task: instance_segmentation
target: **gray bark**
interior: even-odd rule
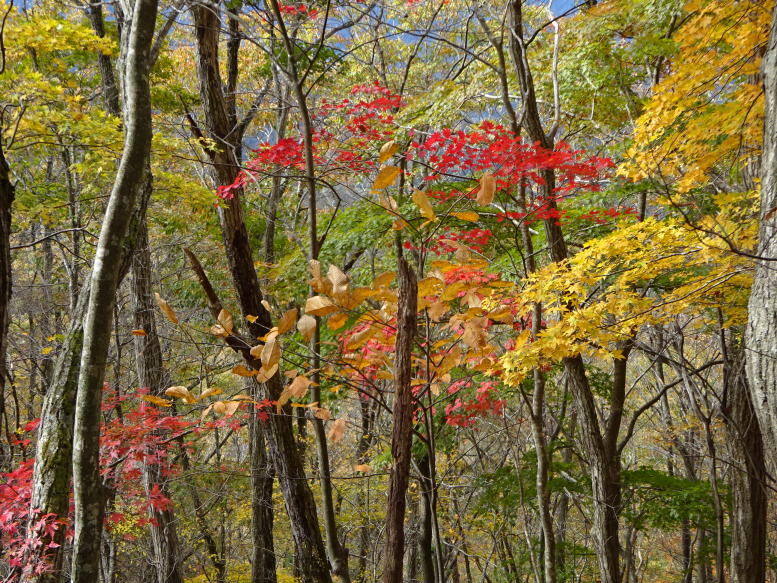
[[[745,340],[747,373],[753,406],[758,417],[771,472],[777,471],[777,263],[769,259],[777,259],[777,6],[773,14],[770,36],[762,67],[765,98],[763,149],[761,164],[760,227],[757,255],[764,259],[756,261],[754,278],[748,308],[748,323]]]
[[[149,78],[149,56],[152,43],[157,9],[157,0],[136,0],[134,8],[126,58],[125,81],[126,104],[124,121],[126,129],[123,153],[104,218],[91,275],[90,295],[85,319],[74,423],[73,460],[75,520],[72,578],[73,583],[92,583],[98,579],[104,503],[99,464],[100,405],[111,329],[110,323],[120,276],[120,267],[132,215],[142,187],[151,147],[151,112]]]

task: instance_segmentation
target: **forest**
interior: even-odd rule
[[[777,5],[768,0],[0,0],[0,582],[9,583],[777,583],[777,42]]]

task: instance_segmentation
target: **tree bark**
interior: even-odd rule
[[[393,464],[390,474],[386,517],[384,563],[383,575],[382,579],[384,583],[401,583],[404,552],[404,525],[406,502],[406,496],[409,480],[413,431],[413,415],[414,411],[411,387],[412,373],[412,357],[413,343],[416,331],[417,293],[416,277],[406,260],[401,255],[398,259],[398,307],[394,362],[394,394],[392,439],[391,444]]]
[[[764,583],[766,575],[766,531],[768,502],[766,492],[767,475],[765,466],[763,442],[755,413],[751,401],[744,368],[743,356],[740,352],[734,361],[727,385],[727,428],[734,459],[737,463],[731,471],[732,513],[730,518],[731,532],[730,569],[731,583]]]
[[[149,78],[149,60],[157,9],[157,0],[137,0],[134,6],[126,61],[125,80],[126,96],[124,149],[102,226],[91,276],[90,294],[85,320],[74,424],[73,463],[75,511],[75,527],[72,576],[73,583],[92,583],[98,579],[104,503],[99,464],[100,407],[109,340],[111,331],[110,325],[120,273],[120,267],[131,216],[142,187],[151,147],[151,112]]]
[[[139,386],[148,389],[151,395],[162,396],[169,383],[169,377],[163,362],[162,352],[155,320],[155,303],[152,297],[152,259],[149,245],[147,224],[142,222],[139,229],[137,248],[133,256],[132,267],[133,276],[131,290],[132,296],[135,328],[145,331],[145,335],[134,337],[135,360]],[[178,546],[178,536],[173,509],[159,510],[152,508],[150,510],[152,521],[150,528],[154,565],[158,583],[183,583]],[[155,484],[159,485],[163,494],[169,497],[169,490],[166,485],[161,462],[144,464],[144,482],[148,492]],[[147,187],[150,188],[151,178],[147,173]]]
[[[773,12],[770,36],[762,65],[765,100],[763,146],[761,165],[760,225],[757,255],[763,259],[756,261],[754,278],[748,308],[748,323],[745,340],[747,372],[753,407],[759,420],[770,471],[777,472],[777,263],[772,259],[777,259],[777,168],[777,5]]]
[[[9,306],[12,292],[12,280],[10,246],[11,224],[11,208],[15,195],[15,189],[10,176],[10,168],[5,158],[1,142],[0,145],[0,435],[5,435],[7,428],[2,427],[2,422],[5,417],[5,405],[6,381],[8,377],[7,364],[7,337],[10,320]],[[3,443],[0,447],[0,468],[8,469],[10,464],[10,457],[9,452]]]

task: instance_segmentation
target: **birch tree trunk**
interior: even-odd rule
[[[157,12],[157,0],[135,0],[124,74],[126,99],[124,120],[126,129],[123,153],[105,214],[90,278],[91,283],[84,324],[74,423],[73,462],[75,512],[75,528],[72,573],[73,583],[92,583],[98,580],[104,503],[104,496],[99,466],[100,408],[115,297],[120,277],[120,267],[133,210],[140,195],[150,154],[152,129],[149,78],[149,58]]]

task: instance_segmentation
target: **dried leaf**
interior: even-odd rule
[[[271,378],[277,373],[278,369],[278,363],[267,369],[263,367],[256,373],[256,380],[261,383],[267,382]]]
[[[315,316],[325,316],[331,313],[336,312],[338,308],[334,305],[332,301],[323,296],[314,296],[307,299],[305,307],[305,313]]]
[[[319,419],[326,421],[331,420],[331,414],[330,410],[323,408],[316,407],[312,410],[314,410],[314,416]]]
[[[398,145],[392,140],[385,143],[381,148],[379,152],[379,163],[381,164],[393,156],[398,150]]]
[[[171,323],[178,325],[179,321],[175,313],[168,303],[157,293],[155,293],[155,298],[158,305],[160,309]]]
[[[229,335],[223,327],[219,324],[214,324],[210,329],[211,334],[212,334],[219,337],[225,337]]]
[[[230,400],[225,403],[225,416],[230,417],[235,413],[240,406],[241,402],[237,400]]]
[[[271,312],[271,307],[268,301],[264,299],[261,301],[262,306],[266,309],[268,313]]]
[[[372,193],[389,187],[395,182],[400,173],[400,168],[395,166],[385,166],[380,170],[372,187]]]
[[[372,469],[370,465],[364,464],[359,464],[354,466],[354,470],[356,471],[363,472],[368,472]]]
[[[327,279],[332,283],[332,295],[336,297],[347,294],[348,290],[349,279],[347,275],[341,271],[338,267],[331,263],[328,270]]]
[[[313,334],[316,328],[316,320],[311,316],[307,315],[303,315],[297,322],[297,328],[298,330],[305,340],[310,340],[313,336]]]
[[[338,442],[343,438],[345,431],[346,427],[346,423],[344,418],[339,418],[333,422],[332,426],[327,436],[334,442]]]
[[[279,321],[277,326],[278,334],[283,334],[291,329],[296,321],[298,313],[297,308],[292,308],[284,313]]]
[[[136,329],[132,330],[132,335],[137,336],[146,336],[147,334],[145,330],[141,329]]]
[[[222,309],[219,313],[217,319],[218,324],[230,335],[233,331],[233,320],[231,314],[226,309]]]
[[[489,173],[485,173],[480,180],[480,188],[476,197],[476,203],[483,206],[490,204],[493,200],[496,187],[495,177]]]
[[[216,414],[220,415],[224,415],[226,411],[226,404],[222,401],[216,401],[211,405],[212,409]]]
[[[327,322],[327,326],[330,330],[335,331],[343,327],[347,321],[348,317],[346,313],[341,312],[332,316]]]
[[[393,282],[396,277],[395,272],[385,272],[374,279],[372,283],[372,289],[375,289],[387,287]]]
[[[260,356],[262,364],[262,368],[269,369],[274,365],[275,365],[279,362],[281,355],[280,345],[277,341],[277,336],[273,336],[265,343]]]
[[[291,394],[291,396],[297,399],[302,398],[306,393],[309,387],[312,383],[312,381],[303,375],[299,375],[294,378],[292,382],[289,386],[289,390]]]
[[[248,322],[253,323],[254,323],[257,321],[258,317],[259,316],[251,315],[246,315],[245,318]]]

